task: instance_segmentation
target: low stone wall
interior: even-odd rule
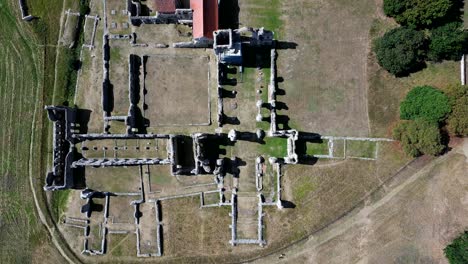
[[[92,33],[91,38],[87,44],[83,44],[83,47],[89,48],[90,50],[94,48],[94,42],[97,26],[100,19],[99,16],[96,15],[96,16],[85,15],[85,19],[84,30],[82,31],[86,31],[87,23],[88,19],[92,19],[93,21],[93,29]]]
[[[32,21],[35,17],[29,14],[29,11],[26,2],[26,0],[19,0],[19,4],[22,17],[22,20],[27,21]]]
[[[86,166],[101,167],[129,166],[148,165],[168,165],[172,162],[168,159],[161,159],[157,158],[149,159],[138,159],[134,158],[118,159],[86,159],[84,158],[72,163],[71,167],[73,168]]]

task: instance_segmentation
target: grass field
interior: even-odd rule
[[[321,142],[306,142],[306,154],[309,155],[329,155],[329,151],[328,140],[324,140]]]
[[[376,158],[376,154],[377,144],[376,142],[365,141],[361,141],[357,140],[356,141],[348,140],[346,142],[346,156],[358,158]]]
[[[273,157],[282,158],[287,156],[287,140],[286,138],[274,137],[267,137],[264,139],[265,143],[266,144],[259,145],[260,154],[261,153],[262,153],[270,157]]]
[[[348,136],[368,136],[369,128],[367,112],[367,75],[366,62],[370,44],[368,35],[375,9],[375,4],[371,1],[333,1],[300,0],[296,1],[281,1],[279,11],[282,24],[279,37],[279,41],[287,43],[291,48],[278,50],[278,76],[284,79],[278,85],[284,92],[280,99],[288,107],[278,113],[288,116],[290,120],[290,126],[301,131],[318,133],[323,135]],[[246,17],[247,21],[256,20],[256,8],[248,11],[254,18]]]
[[[37,215],[31,191],[35,192],[44,213],[58,216],[63,209],[67,194],[49,195],[52,202],[50,209],[46,207],[45,196],[42,191],[43,179],[49,159],[49,124],[43,108],[44,104],[65,101],[66,93],[63,87],[54,94],[56,47],[60,25],[60,16],[63,6],[61,1],[40,0],[27,2],[30,13],[39,18],[30,23],[21,20],[17,1],[0,0],[0,20],[3,24],[0,28],[0,55],[2,59],[0,63],[0,116],[2,123],[0,130],[1,157],[0,178],[4,184],[0,185],[0,213],[1,217],[0,256],[0,263],[60,263],[64,261],[53,246]],[[68,81],[59,70],[57,79]],[[31,183],[28,177],[31,174]],[[71,3],[76,1],[66,0]],[[50,223],[50,218],[45,219]],[[33,191],[30,182],[34,187]]]
[[[1,157],[0,178],[2,182],[0,186],[0,214],[2,220],[0,242],[0,263],[31,263],[33,255],[39,261],[44,258],[50,256],[52,261],[61,259],[51,247],[45,235],[45,231],[36,215],[29,182],[30,164],[35,168],[31,170],[35,173],[33,179],[42,185],[41,152],[41,135],[45,137],[48,133],[42,133],[42,112],[43,102],[49,99],[53,86],[53,70],[44,65],[52,60],[46,54],[49,48],[41,47],[41,43],[56,42],[55,33],[52,29],[38,39],[32,31],[30,25],[20,21],[19,8],[16,1],[0,0],[0,20],[3,24],[0,28],[0,92],[1,107],[0,105],[1,118],[0,135]],[[30,6],[30,11],[44,18],[44,22],[57,18],[48,17],[46,10],[41,8],[45,1],[35,1],[34,5]],[[53,14],[55,7],[47,8]],[[40,247],[42,252],[36,255]],[[35,160],[29,159],[37,156]],[[62,5],[57,5],[60,10]]]
[[[145,103],[149,106],[144,115],[150,120],[152,126],[169,126],[173,125],[180,126],[201,125],[210,123],[209,94],[209,81],[210,76],[208,64],[209,57],[187,56],[168,56],[149,56],[147,64],[147,72],[145,76],[145,86],[148,91],[145,95]],[[184,74],[178,74],[178,72],[184,72]]]

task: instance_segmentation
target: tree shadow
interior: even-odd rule
[[[427,65],[425,61],[421,61],[416,63],[412,66],[410,66],[410,69],[406,71],[405,71],[395,74],[395,77],[399,78],[408,77],[412,74],[423,70],[423,69],[427,68]]]
[[[444,126],[440,129],[441,137],[441,144],[446,147],[445,148],[442,153],[441,155],[445,154],[452,150],[452,149],[453,148],[449,147],[450,139],[449,131],[448,131],[446,126]]]

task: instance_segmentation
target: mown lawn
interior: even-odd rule
[[[37,98],[41,103],[42,89],[42,56],[43,49],[35,44],[36,40],[30,35],[29,26],[19,23],[18,8],[7,0],[0,0],[0,20],[2,24],[0,28],[0,118],[1,122],[0,133],[1,164],[0,169],[0,216],[1,221],[0,232],[1,263],[30,263],[35,247],[41,243],[45,236],[45,231],[36,216],[29,183],[29,164],[32,129],[34,129],[34,110],[43,107],[37,104]],[[40,148],[32,150],[35,156],[39,158]]]
[[[0,52],[0,119],[2,123],[0,130],[1,161],[0,166],[0,217],[1,221],[0,230],[0,263],[61,263],[63,260],[50,242],[36,212],[32,191],[38,196],[40,205],[45,210],[45,195],[42,189],[45,173],[50,161],[47,155],[50,151],[48,142],[49,134],[49,123],[43,108],[45,104],[51,104],[54,86],[55,72],[55,55],[63,1],[41,0],[27,1],[30,14],[38,18],[29,23],[21,20],[18,2],[11,0],[0,0]],[[64,206],[67,194],[63,193],[52,197],[54,204],[51,214],[59,215]],[[57,96],[57,101],[63,101],[63,92]],[[35,187],[31,191],[31,183]]]
[[[328,144],[328,140],[324,140],[321,142],[307,142],[306,145],[306,154],[309,155],[313,156],[314,155],[328,155],[329,153]]]
[[[287,140],[286,138],[274,137],[267,137],[265,139],[264,138],[265,144],[260,145],[260,148],[261,154],[266,155],[270,157],[273,157],[282,158],[287,156]]]
[[[243,4],[249,8],[249,15],[248,20],[249,24],[244,26],[261,28],[262,26],[266,29],[271,30],[275,32],[275,38],[280,39],[282,28],[283,22],[281,19],[281,10],[280,8],[281,4],[281,0],[245,0]],[[242,15],[242,9],[241,11],[241,17]]]

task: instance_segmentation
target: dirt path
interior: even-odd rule
[[[446,263],[442,251],[443,247],[468,225],[468,210],[466,206],[468,199],[468,183],[466,175],[468,164],[468,140],[464,140],[464,144],[454,149],[450,153],[435,160],[398,184],[377,201],[369,203],[363,208],[349,214],[326,229],[311,236],[305,241],[264,259],[258,260],[259,263],[283,262],[332,263],[395,263]],[[282,260],[278,258],[281,253],[286,255]],[[411,165],[407,169],[412,170]]]

